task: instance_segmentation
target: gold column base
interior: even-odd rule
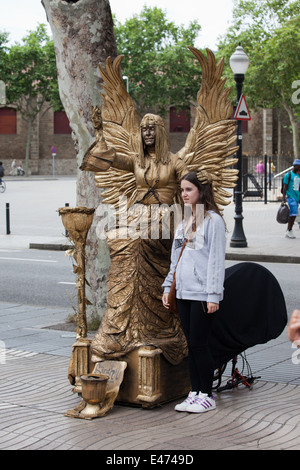
[[[93,366],[91,362],[90,347],[92,339],[87,338],[78,338],[76,342],[73,344],[73,348],[69,366],[69,379],[72,384],[74,384],[73,392],[81,394],[82,390],[82,386],[81,382],[80,377],[87,374],[91,371]]]
[[[160,349],[151,347],[143,347],[138,349],[138,389],[139,393],[136,398],[138,400],[144,402],[150,403],[154,403],[160,399],[162,395],[160,387],[160,374],[161,370],[160,363],[160,355],[162,352]]]
[[[179,365],[174,365],[168,362],[164,357],[161,350],[152,346],[147,346],[136,349],[121,358],[127,362],[127,368],[116,401],[117,404],[138,405],[148,409],[177,399],[188,394],[190,390],[190,383],[187,357]]]

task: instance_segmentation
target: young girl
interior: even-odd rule
[[[189,371],[192,390],[183,402],[175,406],[175,410],[199,413],[215,409],[215,402],[212,391],[214,368],[213,360],[209,345],[209,339],[213,326],[215,314],[219,308],[219,303],[223,298],[223,287],[225,272],[225,224],[213,197],[213,192],[211,184],[203,184],[198,180],[196,172],[192,172],[184,176],[181,180],[181,194],[185,208],[185,216],[176,231],[172,248],[170,270],[163,284],[164,292],[162,300],[165,307],[169,309],[168,296],[173,278],[173,274],[176,267],[176,294],[178,310],[183,330],[187,339]],[[177,263],[185,238],[187,242],[178,264]],[[187,208],[191,209],[190,216],[186,218]]]

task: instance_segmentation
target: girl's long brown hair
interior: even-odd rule
[[[204,212],[205,214],[210,210],[214,211],[222,217],[223,217],[214,199],[213,190],[212,185],[209,183],[205,184],[201,183],[197,177],[197,172],[190,172],[182,177],[180,181],[186,180],[195,185],[198,189],[200,194],[200,199],[201,197],[200,203],[204,205]]]

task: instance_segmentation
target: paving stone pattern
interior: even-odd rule
[[[247,351],[247,359],[254,375],[262,375],[251,390],[243,386],[216,394],[217,409],[200,415],[174,412],[174,403],[169,403],[151,410],[117,405],[105,417],[90,421],[65,417],[64,412],[78,405],[80,398],[73,394],[67,376],[68,364],[74,337],[72,333],[46,328],[51,323],[62,321],[67,313],[60,309],[53,309],[51,316],[47,309],[35,307],[23,306],[0,303],[0,315],[2,324],[10,327],[3,330],[6,347],[4,360],[0,362],[0,449],[11,450],[60,450],[153,451],[238,450],[263,450],[300,449],[300,366],[294,365],[291,360],[292,349],[285,332],[277,339],[265,345],[259,345]],[[230,363],[224,375],[224,384],[229,378],[225,376],[231,367]],[[39,318],[38,327],[34,327],[35,318]],[[238,361],[238,368],[242,371],[243,364]]]

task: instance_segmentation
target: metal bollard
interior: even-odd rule
[[[11,233],[10,230],[10,210],[9,203],[6,203],[6,233],[7,235]]]
[[[65,230],[65,236],[68,238],[69,237],[68,232],[69,231]],[[69,207],[69,203],[65,203],[65,207]]]

